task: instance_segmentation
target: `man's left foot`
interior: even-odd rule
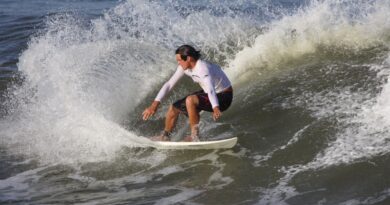
[[[163,131],[161,135],[156,136],[149,138],[150,140],[155,141],[170,141],[170,139],[171,133],[166,131]]]
[[[170,141],[170,138],[169,138],[165,136],[160,135],[158,136],[154,136],[149,138],[150,140],[155,141]]]

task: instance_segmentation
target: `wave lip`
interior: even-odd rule
[[[309,6],[301,9],[291,15],[287,15],[280,19],[269,24],[262,34],[258,35],[253,44],[245,48],[236,55],[229,65],[229,73],[236,78],[238,82],[247,81],[250,76],[259,76],[263,74],[287,67],[295,61],[300,61],[325,49],[331,52],[343,54],[357,52],[378,46],[388,46],[389,44],[389,11],[390,7],[386,1],[363,2],[345,1],[315,1]]]

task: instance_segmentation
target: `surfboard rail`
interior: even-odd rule
[[[220,140],[208,141],[188,142],[183,142],[163,141],[153,141],[152,146],[156,148],[157,149],[205,149],[228,149],[234,147],[236,144],[238,139],[237,137],[233,137],[233,138],[224,139]]]

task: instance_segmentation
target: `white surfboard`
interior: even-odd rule
[[[163,141],[154,141],[152,142],[152,146],[158,149],[224,149],[231,148],[235,146],[237,142],[237,137],[232,138],[220,140],[210,141],[187,142],[183,142]]]

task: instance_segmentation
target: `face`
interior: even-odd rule
[[[192,58],[188,56],[186,61],[185,61],[182,59],[181,58],[180,54],[176,54],[176,59],[179,65],[185,70],[189,69],[190,67],[190,58]]]

